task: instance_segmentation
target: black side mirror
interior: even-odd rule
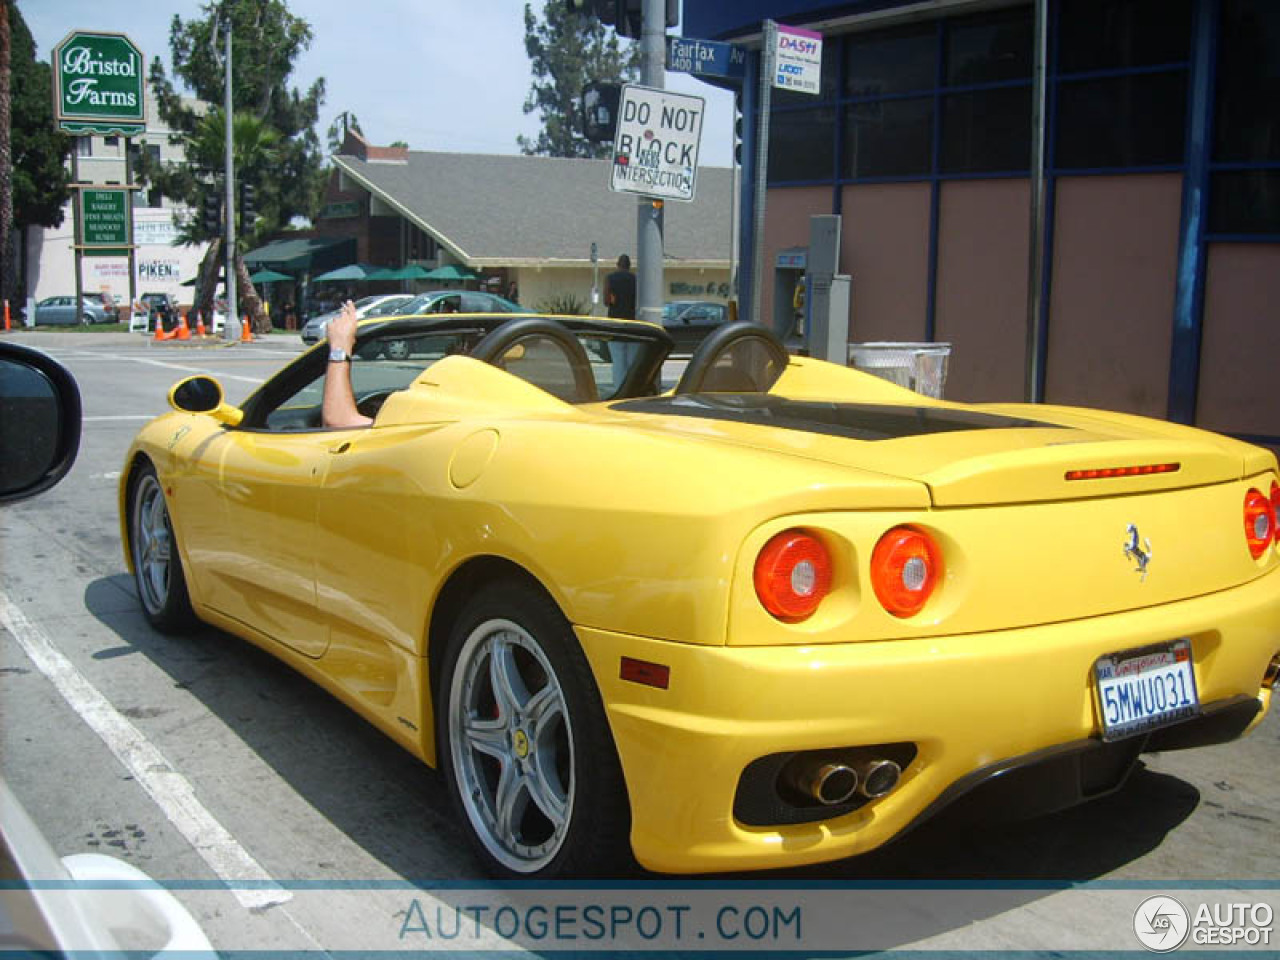
[[[197,413],[211,412],[221,404],[223,396],[220,384],[211,378],[202,376],[196,376],[182,381],[173,389],[172,402],[174,407],[184,412]]]
[[[68,472],[75,461],[80,443],[82,416],[80,392],[73,376],[55,360],[38,351],[12,344],[0,343],[0,502],[9,502],[33,496],[53,486]]]
[[[208,413],[220,422],[232,427],[236,426],[242,421],[243,411],[224,402],[224,392],[219,382],[208,376],[199,375],[183,379],[171,389],[168,399],[170,406],[177,411],[185,413]]]

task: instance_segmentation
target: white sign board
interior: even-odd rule
[[[797,27],[778,25],[776,31],[776,46],[774,52],[774,67],[772,85],[776,88],[817,95],[821,88],[822,34]]]
[[[613,191],[681,201],[693,201],[700,135],[705,105],[704,98],[636,85],[625,85],[621,96],[613,154],[610,186]]]

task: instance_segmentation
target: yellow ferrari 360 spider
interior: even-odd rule
[[[871,375],[788,353],[766,330],[743,324],[722,327],[700,346],[672,392],[656,387],[671,340],[657,326],[603,319],[448,315],[362,324],[350,376],[371,428],[322,429],[320,414],[327,349],[307,351],[235,408],[212,378],[194,377],[173,388],[170,412],[147,424],[128,453],[119,490],[125,551],[149,622],[168,632],[200,619],[270,649],[443,774],[483,861],[500,875],[550,877],[602,873],[630,860],[667,873],[769,868],[841,858],[877,847],[963,795],[1003,786],[1049,809],[1116,790],[1143,751],[1225,742],[1255,727],[1269,707],[1280,668],[1280,475],[1271,452],[1206,432],[1137,417],[1049,406],[965,405],[928,399]]]

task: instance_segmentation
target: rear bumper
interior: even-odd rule
[[[1140,750],[1227,740],[1255,726],[1270,704],[1271,692],[1261,686],[1269,662],[1280,650],[1280,574],[1273,572],[1239,588],[1145,610],[998,633],[881,642],[757,648],[682,645],[582,628],[577,630],[603,695],[630,793],[633,850],[644,866],[661,871],[686,872],[772,868],[831,860],[872,850],[986,781],[999,781],[1019,769],[1038,774],[1040,809],[1062,807],[1115,789]],[[775,753],[885,744],[914,743],[916,751],[894,793],[827,820],[782,825],[747,826],[733,816],[740,775],[753,761]],[[1178,638],[1190,637],[1203,716],[1142,738],[1101,745],[1092,682],[1092,665],[1102,655]],[[618,679],[621,655],[669,665],[670,687],[665,691]]]

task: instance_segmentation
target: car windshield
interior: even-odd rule
[[[446,295],[446,291],[432,291],[415,297],[403,305],[400,312],[406,315],[414,315],[428,312],[428,308],[434,303]]]
[[[365,317],[372,317],[395,316],[405,311],[405,307],[414,299],[411,295],[405,295],[392,298],[376,305],[366,313]]]
[[[693,304],[693,301],[672,301],[665,304],[663,308],[663,320],[667,321],[676,319]]]

